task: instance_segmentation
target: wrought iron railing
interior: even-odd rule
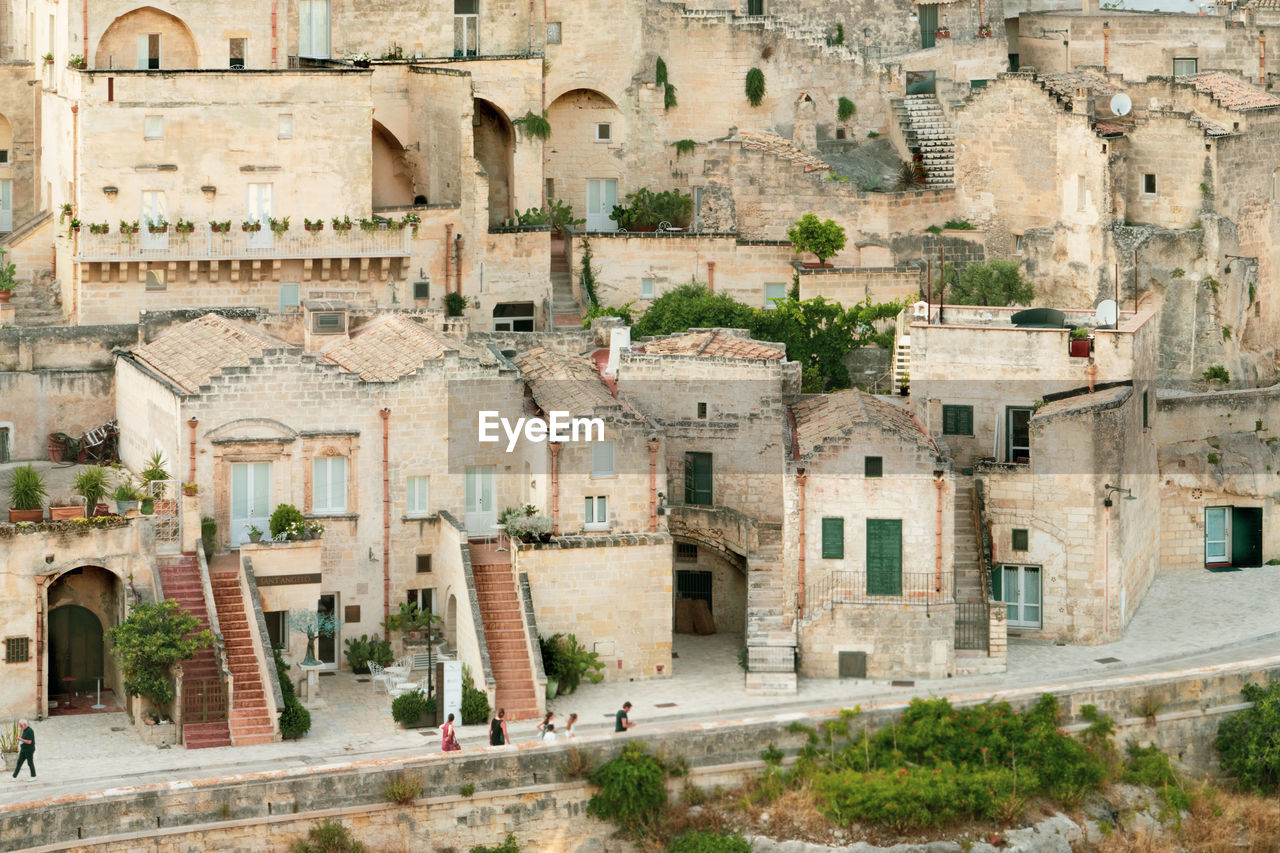
[[[951,591],[939,587],[937,576],[934,572],[905,572],[889,574],[859,570],[840,570],[831,572],[814,582],[806,585],[805,594],[806,615],[839,604],[869,605],[886,604],[913,606],[929,606],[952,602],[953,598]]]
[[[957,604],[955,649],[962,650],[990,651],[990,621],[992,602],[992,545],[989,526],[986,519],[982,480],[974,480],[970,522],[972,524],[977,548],[980,592],[982,601]]]
[[[148,482],[147,495],[153,499],[153,515],[157,550],[166,552],[181,551],[182,535],[182,521],[179,486],[179,480],[169,479]]]
[[[183,724],[222,721],[227,719],[227,698],[221,679],[220,678],[183,679]]]
[[[956,650],[965,650],[988,651],[990,630],[989,619],[989,604],[985,602],[965,602],[956,604],[955,645]]]
[[[299,229],[277,234],[265,227],[256,232],[247,232],[237,223],[230,231],[214,233],[208,225],[199,225],[189,234],[168,233],[153,235],[143,230],[130,236],[119,233],[95,234],[81,230],[77,260],[88,262],[207,260],[238,260],[258,258],[285,259],[296,258],[409,257],[411,228],[382,227],[368,232],[357,226],[347,231],[322,230],[314,233]]]

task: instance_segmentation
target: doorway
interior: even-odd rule
[[[338,661],[337,650],[341,648],[340,639],[340,623],[338,617],[339,593],[321,593],[317,605],[317,612],[322,616],[327,614],[334,618],[334,630],[332,636],[327,637],[323,636],[318,637],[316,643],[316,657],[324,664],[323,669],[328,670],[338,670]]]
[[[465,526],[469,537],[492,536],[496,526],[496,515],[494,497],[494,466],[473,466],[466,469],[465,477],[466,509]]]
[[[247,232],[247,249],[272,249],[274,245],[274,235],[270,227],[270,220],[273,214],[273,183],[249,183],[248,188],[247,211],[247,220],[260,224],[259,230]]]
[[[747,5],[747,15],[752,16],[760,16],[764,14],[764,0],[748,0]]]
[[[271,464],[267,462],[235,463],[231,465],[231,505],[229,539],[233,548],[249,540],[249,527],[256,526],[265,531],[269,531],[269,523],[271,495]]]
[[[167,250],[169,243],[166,195],[163,191],[149,191],[142,192],[141,230],[141,244],[143,249],[162,252]],[[162,224],[166,226],[165,230],[152,233],[151,228],[152,224]]]
[[[1008,626],[1013,627],[1041,628],[1042,624],[1041,608],[1042,604],[1041,570],[1040,566],[1015,565],[1002,565],[999,571],[995,573],[993,579],[997,588],[993,592],[996,598],[1006,604]]]
[[[1026,407],[1006,407],[1006,447],[1005,462],[1028,464],[1030,459],[1029,422],[1034,412],[1034,408]]]
[[[49,665],[50,693],[59,692],[66,694],[85,693],[94,690],[97,685],[97,679],[104,676],[104,645],[102,624],[93,611],[79,605],[65,604],[49,612]]]
[[[617,179],[588,179],[587,184],[587,198],[586,231],[612,232],[617,230],[617,223],[609,217],[617,201]]]
[[[1205,568],[1217,569],[1258,566],[1262,564],[1262,507],[1215,506],[1205,508]]]
[[[935,46],[938,26],[938,5],[927,4],[917,6],[919,21],[921,44],[921,49],[927,49]]]

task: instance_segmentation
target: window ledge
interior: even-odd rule
[[[357,521],[360,514],[352,512],[312,512],[310,513],[304,513],[304,518],[311,519],[346,520]]]
[[[584,524],[583,530],[587,532],[607,532],[612,529],[610,524],[607,523],[602,525],[598,524]]]
[[[438,517],[438,513],[434,512],[428,513],[406,513],[401,518],[401,522],[418,522],[422,521],[433,520]]]

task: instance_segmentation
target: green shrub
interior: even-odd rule
[[[575,635],[571,633],[560,640],[560,648],[557,660],[559,667],[558,677],[561,692],[573,693],[584,678],[592,684],[602,682],[605,664],[599,660],[596,652],[587,650],[584,645],[577,640]]]
[[[679,140],[673,144],[676,149],[677,154],[677,158],[686,154],[691,154],[696,150],[697,144],[696,140],[686,138]]]
[[[284,708],[280,713],[279,726],[282,739],[298,739],[304,736],[311,728],[311,717],[310,713],[295,696],[286,700]]]
[[[753,67],[747,72],[745,80],[745,93],[748,100],[753,107],[759,107],[766,93],[766,82],[763,72],[757,67]]]
[[[28,511],[43,509],[43,500],[47,495],[44,475],[39,472],[30,464],[13,469],[9,487],[10,507],[17,510]]]
[[[459,792],[460,796],[467,798],[469,798],[473,796],[475,792],[475,785],[472,783],[467,783],[460,787]]]
[[[974,230],[974,226],[966,219],[948,219],[942,228],[952,230]]]
[[[525,116],[512,120],[512,125],[519,128],[523,128],[527,138],[537,138],[545,142],[551,136],[551,127],[545,115],[538,115],[529,110]]]
[[[665,808],[667,797],[662,764],[642,743],[632,741],[625,746],[622,752],[599,767],[592,773],[589,781],[600,789],[588,802],[587,810],[590,815],[616,823],[624,829],[633,832],[640,832],[652,824]]]
[[[661,56],[656,59],[655,74],[655,85],[660,86],[665,86],[668,82],[668,70],[665,61]]]
[[[392,716],[395,721],[403,725],[416,725],[423,714],[435,714],[437,707],[435,696],[426,697],[421,690],[414,690],[397,696],[392,703]]]
[[[671,853],[750,853],[751,849],[750,843],[737,834],[726,834],[705,830],[691,830],[673,839],[666,848]]]
[[[272,513],[269,520],[269,527],[272,538],[280,536],[286,532],[293,523],[301,527],[305,524],[305,519],[301,511],[294,505],[281,502]]]
[[[765,763],[776,766],[780,765],[784,755],[783,751],[779,749],[771,742],[766,749],[761,752],[760,757]]]
[[[364,845],[352,837],[349,830],[338,821],[328,819],[310,828],[307,839],[296,840],[289,848],[292,853],[361,853],[364,849]]]
[[[467,306],[467,299],[460,293],[455,291],[446,294],[444,298],[444,303],[446,311],[446,315],[450,317],[462,317]]]
[[[886,825],[898,831],[915,828],[944,826],[966,819],[988,819],[995,816],[998,803],[1010,797],[1016,788],[1012,769],[1004,768],[976,771],[947,764],[930,767],[901,767],[896,770],[877,770],[867,773],[844,771],[819,775],[817,788],[823,813],[844,827],[860,822]]]
[[[1160,816],[1165,817],[1171,812],[1175,814],[1190,809],[1191,802],[1168,758],[1155,746],[1140,747],[1132,741],[1126,746],[1127,756],[1121,779],[1126,782],[1154,789],[1160,793],[1165,805]]]
[[[520,853],[520,851],[516,837],[512,834],[508,834],[504,842],[500,845],[492,847],[480,846],[475,846],[470,849],[469,853]]]
[[[464,725],[482,724],[489,721],[491,708],[485,691],[476,687],[469,672],[464,669],[463,686],[461,708],[461,718]]]
[[[821,264],[845,247],[846,240],[845,229],[830,219],[823,221],[810,211],[805,214],[788,229],[787,236],[797,253],[812,252]]]
[[[421,780],[417,777],[401,772],[392,777],[384,787],[384,795],[387,801],[402,805],[408,805],[422,795],[424,789]]]
[[[853,101],[846,97],[841,96],[838,101],[837,117],[840,122],[846,122],[856,114],[856,106]]]
[[[1242,788],[1259,793],[1275,792],[1280,786],[1280,713],[1280,682],[1275,682],[1266,688],[1249,682],[1242,689],[1243,698],[1254,706],[1225,719],[1219,726],[1215,746],[1221,757],[1222,769],[1236,778]]]
[[[181,608],[175,600],[167,599],[157,603],[141,603],[134,606],[127,619],[107,631],[113,645],[112,653],[118,660],[124,676],[124,689],[128,696],[142,696],[161,706],[167,705],[175,699],[169,673],[173,664],[192,658],[199,649],[212,645],[214,636],[207,630],[199,630],[199,620]]]
[[[1035,297],[1034,285],[1023,276],[1017,262],[1001,259],[994,259],[988,262],[970,263],[958,274],[952,266],[946,265],[942,271],[948,304],[994,306],[1029,305]]]
[[[380,638],[375,634],[371,639],[366,635],[362,635],[358,638],[348,638],[345,642],[346,647],[345,654],[354,674],[368,674],[370,661],[385,667],[394,662],[394,654],[389,642]]]
[[[1206,382],[1210,381],[1219,380],[1225,382],[1230,382],[1229,371],[1222,365],[1212,365],[1204,371],[1203,378]]]
[[[664,111],[678,106],[677,89],[673,84],[667,83],[664,86]]]

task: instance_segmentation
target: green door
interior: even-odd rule
[[[1231,507],[1231,564],[1236,567],[1257,567],[1262,565],[1262,507]]]
[[[712,485],[712,454],[701,452],[687,452],[685,460],[685,504],[690,505],[704,505],[709,506],[713,504]]]
[[[938,25],[938,14],[937,5],[918,5],[918,11],[921,41],[921,48],[925,49],[935,47]]]
[[[103,664],[104,658],[103,630],[99,620],[89,609],[76,605],[62,605],[49,612],[49,656],[50,694],[88,692],[96,687],[96,679],[104,675]]]
[[[902,595],[902,523],[900,519],[867,519],[866,554],[867,578],[867,595]]]

